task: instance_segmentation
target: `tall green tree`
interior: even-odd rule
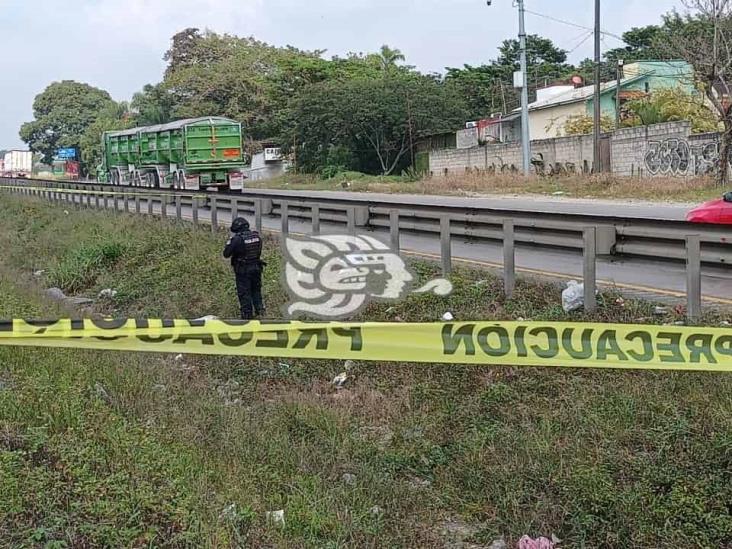
[[[498,59],[477,67],[466,65],[462,68],[447,68],[446,81],[457,88],[464,97],[470,109],[471,117],[483,117],[495,112],[509,112],[518,107],[520,103],[519,91],[513,87],[513,72],[520,70],[520,44],[517,38],[503,41],[499,49]],[[549,39],[530,34],[527,38],[527,68],[530,99],[534,99],[536,89],[559,79],[566,78],[574,72],[574,67],[567,62],[567,52],[557,46]]]
[[[32,151],[42,154],[44,162],[50,163],[57,149],[64,147],[79,147],[81,138],[88,127],[98,118],[100,111],[112,106],[114,102],[108,92],[84,83],[67,80],[51,84],[35,98],[33,105],[34,121],[23,124],[20,130],[20,136]]]
[[[306,88],[296,100],[291,113],[297,135],[302,136],[297,151],[301,167],[314,172],[326,164],[335,151],[350,150],[353,163],[350,167],[371,173],[391,174],[404,168],[410,163],[413,144],[419,137],[431,133],[453,130],[464,122],[466,114],[465,104],[453,89],[429,77],[412,75],[385,79],[355,79],[343,82],[326,82]]]
[[[156,85],[150,84],[145,85],[141,91],[134,94],[130,106],[131,110],[135,112],[136,122],[140,125],[150,125],[167,123],[172,120],[175,106],[175,100],[170,91],[162,82]]]

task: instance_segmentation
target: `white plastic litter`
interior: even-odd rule
[[[117,294],[117,290],[115,290],[110,288],[106,288],[102,290],[101,290],[98,295],[99,298],[114,298]]]
[[[354,474],[348,473],[344,473],[341,478],[344,483],[348,485],[354,485],[356,482],[356,477]]]
[[[280,526],[285,526],[285,521],[284,510],[278,510],[274,511],[270,511],[266,512],[266,517],[267,521],[275,525]]]
[[[450,321],[454,320],[454,317],[452,313],[451,312],[447,312],[442,315],[442,320],[446,321]]]
[[[174,358],[175,361],[182,361],[183,359],[183,354],[177,354]]]
[[[36,277],[41,277],[45,272],[45,270],[37,270],[33,272],[33,276]]]
[[[348,378],[348,374],[344,371],[339,374],[332,379],[332,383],[337,390],[343,389]]]
[[[200,317],[193,320],[201,321],[202,320],[204,321],[209,320],[218,320],[219,318],[218,316],[212,315],[207,315]]]
[[[567,286],[562,293],[562,307],[565,312],[571,312],[582,308],[584,304],[584,285],[574,280],[570,280],[567,284]]]

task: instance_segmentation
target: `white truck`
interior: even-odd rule
[[[30,151],[12,150],[5,153],[2,174],[7,177],[26,178],[30,178],[32,173],[33,157],[33,153]]]

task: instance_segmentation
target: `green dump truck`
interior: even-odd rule
[[[241,124],[233,120],[221,117],[203,117],[175,121],[166,124],[133,128],[119,131],[105,132],[103,136],[103,162],[98,168],[98,180],[116,185],[127,185],[195,190],[213,187],[222,189],[239,190],[243,188],[245,160],[243,154]]]

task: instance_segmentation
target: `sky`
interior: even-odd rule
[[[401,50],[410,64],[425,72],[444,72],[445,67],[460,67],[464,64],[479,65],[497,57],[497,45],[518,33],[518,15],[510,0],[493,0],[490,8],[484,0],[0,0],[0,49],[3,53],[0,74],[0,148],[25,148],[17,133],[22,122],[33,120],[32,99],[51,82],[69,78],[105,89],[117,100],[127,100],[146,83],[160,82],[165,65],[162,59],[173,34],[189,26],[257,38],[275,45],[327,50],[326,56],[378,50],[383,43]],[[619,35],[630,27],[658,23],[662,13],[681,6],[680,0],[602,0],[602,30]],[[593,40],[584,30],[527,13],[527,32],[545,36],[570,53],[570,60],[575,63],[592,56]],[[526,0],[526,9],[587,27],[593,27],[593,0]],[[603,50],[623,45],[618,40],[608,36],[603,39]]]

